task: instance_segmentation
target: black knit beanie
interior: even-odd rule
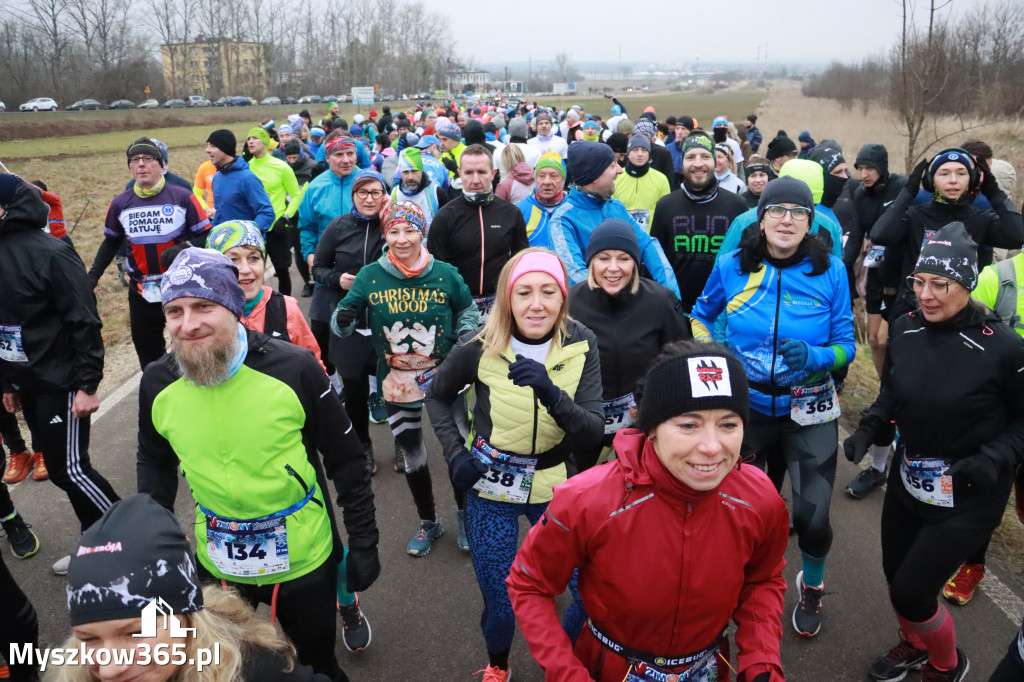
[[[568,149],[568,170],[572,177],[574,183],[581,187],[591,184],[601,176],[616,159],[611,147],[603,143],[593,141],[581,140],[570,145]]]
[[[665,421],[687,412],[720,409],[733,410],[746,422],[749,414],[749,394],[747,378],[742,365],[722,344],[689,341],[678,344],[681,353],[657,361],[648,369],[644,383],[638,411],[638,429],[647,435]]]
[[[194,612],[204,608],[202,590],[192,558],[192,550],[174,515],[144,493],[114,503],[82,536],[72,556],[66,579],[67,602],[72,626],[95,622],[140,617],[143,608],[155,599],[161,600],[177,614]]]
[[[207,142],[211,144],[224,153],[232,157],[237,157],[236,149],[237,143],[236,138],[233,132],[227,129],[219,129],[212,132],[209,136]]]
[[[796,144],[791,138],[783,134],[774,138],[768,145],[766,153],[766,157],[770,162],[780,157],[794,153],[798,150]]]
[[[759,198],[757,208],[758,224],[762,221],[768,205],[775,204],[791,203],[808,208],[812,212],[808,220],[812,220],[815,206],[812,192],[804,181],[792,176],[785,176],[770,182],[766,185]]]
[[[157,159],[162,167],[165,166],[163,152],[149,137],[142,137],[133,142],[127,150],[127,160],[130,165],[131,159],[137,155],[143,154],[151,156]]]
[[[977,284],[978,276],[978,268],[977,245],[967,232],[963,223],[956,221],[948,224],[926,239],[921,248],[919,258],[914,269],[914,274],[923,272],[948,278],[961,284],[969,291],[973,291]]]

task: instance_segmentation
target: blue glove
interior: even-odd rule
[[[450,479],[455,490],[459,492],[464,492],[470,489],[489,469],[484,463],[467,451],[463,451],[454,456],[449,465]]]
[[[533,388],[541,404],[550,409],[556,404],[562,392],[551,380],[544,365],[532,359],[516,354],[516,361],[509,365],[508,378],[517,386],[523,387],[528,386]]]
[[[797,371],[804,370],[808,363],[810,352],[809,346],[806,342],[798,340],[789,340],[783,339],[781,344],[777,350],[777,354],[782,356],[786,366],[792,370]]]

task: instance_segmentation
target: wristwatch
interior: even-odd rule
[[[80,390],[88,395],[95,395],[98,389],[98,385],[93,383],[94,384],[88,384],[80,386],[79,389]]]

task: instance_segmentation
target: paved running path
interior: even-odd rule
[[[386,424],[371,426],[379,470],[373,482],[381,540],[382,576],[360,599],[374,632],[370,649],[357,656],[346,651],[339,638],[337,655],[353,682],[383,680],[437,681],[468,680],[488,662],[478,622],[482,603],[468,555],[457,550],[454,504],[439,446],[428,428],[426,434],[438,508],[448,529],[427,558],[412,558],[404,550],[418,522],[404,479],[391,471],[392,438]],[[793,535],[787,555],[787,589],[782,652],[787,681],[865,680],[867,665],[896,641],[896,623],[887,601],[880,557],[879,528],[882,492],[855,501],[840,489],[857,471],[841,456],[832,510],[835,539],[826,574],[823,629],[817,638],[808,640],[795,635],[790,620],[796,597],[792,582],[799,569],[799,552]],[[42,646],[55,646],[69,633],[63,579],[51,574],[50,564],[71,551],[80,529],[65,496],[53,485],[28,479],[11,489],[15,504],[39,535],[43,547],[38,555],[24,562],[12,559],[6,541],[0,541],[3,557],[39,612]],[[137,420],[137,391],[133,389],[116,405],[110,404],[92,429],[91,451],[94,463],[122,496],[134,493]],[[987,680],[1018,626],[984,593],[980,592],[967,607],[951,607],[961,645],[971,658],[971,680]],[[511,660],[516,682],[541,682],[543,676],[518,633]],[[192,497],[182,479],[175,511],[185,528],[192,527]],[[1006,583],[1016,594],[1024,594],[1024,585]],[[305,309],[310,299],[300,299]]]

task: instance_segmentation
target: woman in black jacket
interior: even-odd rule
[[[312,273],[315,282],[321,285],[314,294],[312,306],[323,306],[328,319],[348,291],[360,269],[380,257],[385,241],[379,227],[379,213],[387,201],[386,185],[382,176],[372,169],[358,171],[352,186],[353,209],[350,213],[333,219],[322,234],[314,254]],[[366,453],[371,474],[376,472],[369,429],[369,410],[367,402],[370,393],[369,378],[376,372],[376,359],[369,335],[356,333],[343,338],[331,334],[328,360],[335,366],[343,384],[346,410]],[[357,329],[368,328],[368,317],[364,317]],[[396,472],[401,460],[396,457]]]
[[[982,305],[971,301],[970,292],[977,284],[977,246],[962,224],[954,221],[927,239],[908,283],[917,297],[919,308],[893,322],[879,396],[855,433],[843,443],[849,460],[860,461],[870,445],[891,442],[894,424],[901,434],[883,504],[881,530],[883,568],[901,632],[899,644],[872,663],[870,675],[878,681],[902,679],[909,669],[924,668],[923,680],[960,682],[969,668],[966,655],[957,648],[952,617],[936,598],[945,581],[968,557],[986,543],[992,530],[999,525],[1009,496],[1014,470],[1024,454],[1024,341]]]
[[[601,367],[605,421],[604,437],[600,445],[588,451],[574,453],[577,466],[583,471],[608,459],[615,431],[632,426],[638,409],[633,393],[636,384],[665,343],[691,338],[688,319],[683,312],[681,302],[671,290],[639,275],[636,265],[640,261],[638,241],[631,226],[624,220],[608,219],[597,226],[591,236],[586,253],[588,280],[577,284],[569,290],[569,311],[571,316],[594,332],[597,338]]]

